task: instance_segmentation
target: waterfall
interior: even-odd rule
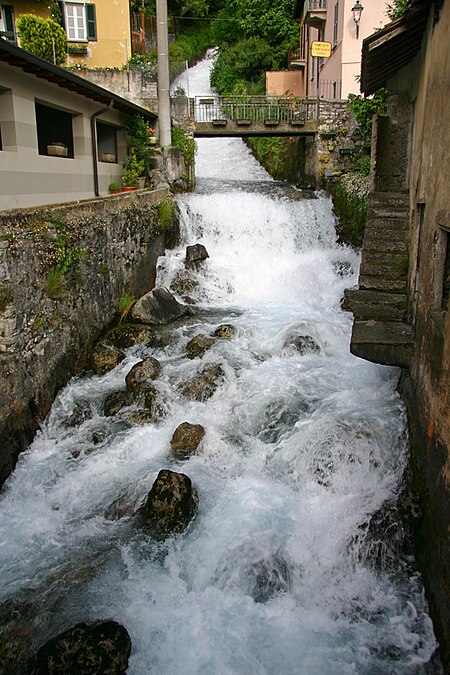
[[[231,675],[425,673],[436,644],[420,578],[410,554],[398,553],[392,533],[402,533],[395,506],[409,458],[405,411],[396,389],[398,370],[362,361],[349,353],[352,316],[339,307],[344,289],[357,283],[359,255],[337,243],[330,199],[324,194],[305,194],[290,185],[273,181],[238,139],[205,139],[198,142],[196,193],[178,196],[183,244],[158,260],[158,282],[196,305],[199,313],[164,329],[168,339],[156,346],[144,343],[127,348],[125,360],[104,376],[87,373],[73,379],[60,393],[30,448],[22,454],[0,500],[1,601],[16,598],[37,605],[49,637],[78,621],[112,618],[126,626],[133,644],[128,673]],[[119,496],[135,510],[141,505],[161,467],[187,473],[199,493],[198,514],[185,532],[159,543],[135,525],[132,515],[111,521],[104,514]],[[134,424],[119,416],[105,417],[103,404],[110,393],[124,388],[125,376],[136,362],[151,354],[162,363],[162,375],[155,383],[165,409],[158,423]],[[201,364],[221,364],[225,378],[207,401],[189,400],[180,394],[179,385],[197,372]],[[171,455],[170,438],[182,421],[203,425],[206,433],[197,453],[180,462]],[[234,325],[235,337],[216,341],[200,360],[186,358],[187,341],[199,333],[210,335],[223,323]],[[185,246],[203,243],[210,257],[189,274],[189,289],[183,288]],[[189,70],[190,92],[207,93],[209,60]]]

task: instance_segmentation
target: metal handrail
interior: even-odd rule
[[[195,101],[195,122],[212,122],[220,120],[241,121],[257,121],[261,122],[270,121],[294,121],[300,117],[308,120],[316,118],[317,99],[308,99],[296,97],[252,96],[196,96]]]

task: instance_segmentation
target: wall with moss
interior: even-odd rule
[[[58,390],[76,373],[85,366],[90,347],[102,331],[114,320],[120,297],[125,292],[139,297],[154,286],[157,257],[163,253],[166,238],[175,234],[160,225],[157,205],[167,198],[168,190],[161,189],[150,192],[131,193],[58,207],[19,210],[0,213],[0,485],[13,469],[18,455],[31,440],[40,422],[47,413]]]

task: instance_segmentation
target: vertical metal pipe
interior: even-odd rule
[[[157,45],[158,67],[158,109],[160,142],[161,148],[168,148],[171,144],[171,129],[170,96],[169,59],[167,16],[167,0],[156,0],[157,24]]]

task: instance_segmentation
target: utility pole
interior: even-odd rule
[[[160,144],[163,149],[171,146],[171,129],[170,96],[169,61],[168,32],[167,19],[167,0],[156,0],[157,34],[158,81],[158,106],[159,128],[159,136]]]

